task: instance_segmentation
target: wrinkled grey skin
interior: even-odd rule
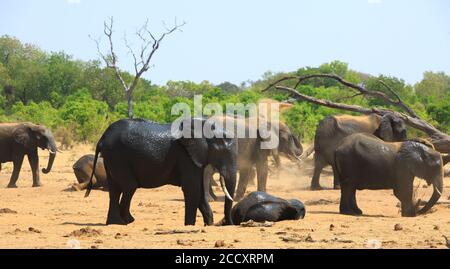
[[[274,222],[286,220],[294,220],[303,219],[305,215],[305,208],[303,203],[297,199],[285,200],[266,193],[257,191],[249,194],[234,206],[232,210],[232,219],[234,225],[238,225],[242,222],[245,222],[251,220],[258,222],[270,221]]]
[[[78,183],[73,185],[73,188],[78,191],[86,189],[88,185],[90,180],[90,176],[92,175],[94,159],[95,158],[94,154],[88,154],[83,156],[74,163],[72,167],[75,175],[77,179]],[[103,161],[103,158],[99,157],[98,158],[92,182],[92,189],[99,189],[108,190],[107,179],[106,173]]]
[[[106,224],[114,224],[125,225],[135,221],[130,211],[131,200],[137,188],[155,188],[169,184],[181,187],[184,195],[185,207],[185,225],[195,225],[197,209],[200,209],[205,225],[213,225],[213,213],[204,195],[203,184],[203,168],[210,163],[224,178],[225,186],[229,191],[231,198],[233,198],[236,181],[236,161],[237,149],[236,140],[232,138],[222,129],[212,127],[214,134],[214,138],[207,138],[203,135],[199,138],[177,137],[171,132],[171,124],[160,124],[141,119],[124,119],[111,124],[104,133],[97,144],[94,162],[94,171],[99,153],[103,156],[109,191],[109,208]],[[185,119],[180,127],[182,131],[185,127],[193,137],[193,129],[187,128],[190,121],[192,127],[198,124],[203,128],[205,121],[201,119]],[[232,200],[226,197],[224,208],[225,224],[232,225],[231,217]],[[86,196],[88,196],[92,185],[93,173],[87,189]]]
[[[33,187],[37,187],[42,185],[40,181],[39,170],[39,166],[38,147],[42,149],[48,149],[50,153],[47,167],[42,169],[42,172],[46,174],[50,172],[56,155],[57,149],[55,140],[50,130],[44,126],[40,125],[36,125],[28,122],[22,123],[0,123],[0,170],[1,168],[1,163],[9,162],[13,162],[14,168],[7,188],[17,188],[16,183],[18,179],[24,156],[27,155],[31,168],[33,180]]]
[[[440,153],[424,144],[415,141],[395,142],[386,142],[372,135],[359,133],[343,138],[342,144],[335,151],[336,165],[336,171],[340,177],[341,189],[340,214],[361,215],[362,211],[357,207],[355,194],[357,190],[368,189],[372,190],[385,189],[393,189],[395,196],[401,201],[402,216],[413,216],[427,212],[439,199],[443,190],[443,161]],[[433,193],[430,199],[424,207],[418,211],[413,201],[413,185],[414,177],[422,178],[429,184],[433,184]]]
[[[334,188],[339,189],[339,179],[336,175],[335,171],[334,154],[335,150],[340,144],[343,138],[355,133],[366,133],[373,134],[385,141],[402,141],[406,139],[406,124],[400,119],[391,114],[387,114],[382,117],[375,114],[359,116],[342,115],[338,116],[327,116],[320,122],[316,130],[314,142],[314,173],[311,182],[311,190],[322,190],[319,182],[321,172],[325,166],[330,165],[332,166],[334,177]]]
[[[280,122],[278,123],[270,124],[271,136],[277,136],[279,140],[279,146],[275,149],[261,149],[261,142],[266,141],[259,136],[256,138],[248,138],[248,134],[245,138],[238,138],[238,151],[237,168],[239,172],[239,181],[236,192],[235,201],[239,201],[244,195],[249,181],[255,177],[255,168],[256,166],[257,186],[257,190],[265,193],[266,189],[268,172],[268,162],[267,157],[271,154],[273,155],[277,164],[279,164],[279,155],[281,154],[291,159],[294,159],[302,154],[303,150],[302,146],[297,137],[293,135],[286,124]],[[214,200],[218,200],[212,189],[213,175],[215,171],[211,166],[207,166],[204,171],[204,183],[205,195],[209,201]],[[226,118],[234,120],[238,126],[245,126],[247,134],[250,131],[249,119],[233,118],[229,116],[223,117],[213,117],[208,119],[217,122],[223,122]],[[259,135],[259,130],[256,131]]]

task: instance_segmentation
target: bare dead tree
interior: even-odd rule
[[[125,44],[133,58],[135,75],[133,79],[127,83],[123,77],[121,72],[117,64],[118,60],[117,54],[115,53],[113,41],[113,24],[114,22],[113,17],[109,17],[109,22],[104,21],[104,33],[108,39],[109,43],[109,50],[107,54],[102,53],[100,46],[100,42],[97,38],[92,40],[96,43],[98,53],[108,68],[110,68],[114,70],[116,78],[118,79],[126,94],[128,105],[128,117],[133,119],[132,98],[133,91],[136,87],[142,74],[149,70],[151,61],[155,53],[159,48],[161,43],[165,37],[176,31],[181,31],[181,27],[185,25],[185,22],[178,24],[176,19],[173,28],[167,28],[165,25],[165,32],[157,37],[149,30],[148,19],[145,23],[136,33],[136,35],[142,42],[139,53],[135,53],[125,36],[124,40]]]
[[[289,93],[297,100],[301,100],[327,107],[366,114],[374,113],[382,116],[386,114],[391,113],[405,121],[405,123],[414,128],[424,132],[428,135],[430,140],[438,151],[442,153],[450,153],[450,136],[447,134],[442,132],[418,116],[412,109],[407,106],[394,90],[384,83],[383,84],[393,96],[394,94],[395,100],[384,93],[379,91],[371,91],[362,86],[351,83],[336,75],[328,74],[315,74],[301,77],[284,77],[271,84],[262,91],[265,91],[275,86],[275,88]],[[387,103],[398,107],[407,113],[407,114],[384,108],[373,107],[371,108],[367,108],[356,105],[351,105],[343,103],[334,102],[329,100],[315,98],[298,92],[295,88],[302,82],[312,78],[328,78],[333,79],[344,85],[357,91],[360,95],[379,98]],[[299,80],[294,88],[278,85],[276,85],[283,81],[290,80],[293,79]]]

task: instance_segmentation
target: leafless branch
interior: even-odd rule
[[[104,27],[103,31],[109,42],[109,54],[106,55],[101,52],[100,45],[100,40],[91,39],[96,43],[97,50],[100,56],[105,63],[107,68],[110,68],[114,70],[116,76],[120,82],[127,95],[128,101],[128,112],[130,119],[132,116],[132,103],[131,98],[133,90],[137,85],[141,76],[145,72],[151,67],[150,63],[155,52],[159,49],[160,45],[164,38],[177,30],[181,31],[181,27],[185,25],[185,22],[178,24],[176,20],[173,27],[169,28],[164,24],[166,31],[156,39],[155,35],[149,30],[148,23],[148,18],[140,29],[136,31],[136,35],[142,42],[139,53],[135,53],[131,45],[128,41],[126,35],[124,37],[124,43],[133,58],[135,75],[133,79],[127,84],[123,78],[117,64],[118,58],[114,50],[113,37],[113,27],[114,21],[112,16],[109,20],[104,22]],[[151,45],[151,50],[148,49]]]
[[[359,96],[364,95],[361,93],[356,93],[356,94],[349,96],[345,96],[337,99],[336,101],[340,102],[340,101],[353,98]]]
[[[391,88],[385,83],[383,81],[379,80],[382,84],[385,87],[396,97],[396,101],[384,93],[379,91],[373,91],[369,90],[362,86],[351,83],[336,75],[332,74],[312,74],[300,77],[295,77],[291,76],[282,78],[271,84],[262,91],[265,91],[272,87],[280,82],[287,80],[296,79],[298,80],[296,85],[295,85],[294,89],[297,88],[300,83],[306,80],[313,78],[329,78],[337,81],[343,85],[350,88],[355,90],[366,96],[376,97],[382,100],[391,105],[397,106],[407,112],[411,116],[415,118],[420,118],[414,111],[407,106],[395,91]]]

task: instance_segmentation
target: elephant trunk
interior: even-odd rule
[[[231,215],[231,213],[233,202],[234,195],[236,184],[236,172],[237,174],[236,168],[232,168],[234,169],[230,169],[225,172],[220,172],[221,179],[220,180],[222,185],[226,185],[222,187],[225,193],[225,201],[224,205],[225,225],[232,225],[233,223]],[[228,191],[228,196],[227,194]]]
[[[443,188],[443,176],[441,172],[441,175],[436,177],[432,184],[433,184],[433,193],[430,199],[426,204],[425,206],[421,208],[418,212],[418,214],[423,214],[425,213],[432,208],[433,204],[434,206],[440,198],[442,194]]]
[[[47,168],[43,168],[42,171],[45,174],[49,173],[51,169],[56,156],[57,149],[56,144],[53,138],[49,139],[48,145],[47,147],[50,153],[49,156],[48,165],[47,163]]]

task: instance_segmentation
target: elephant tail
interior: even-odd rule
[[[93,178],[95,173],[97,161],[98,160],[98,156],[101,150],[102,140],[102,138],[97,144],[95,153],[95,157],[94,158],[92,171],[88,186],[87,186],[86,190],[85,197],[88,197],[90,193],[93,186]]]

